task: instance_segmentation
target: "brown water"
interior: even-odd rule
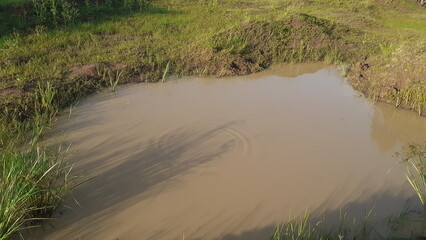
[[[273,226],[287,219],[290,213],[295,216],[308,209],[315,214],[336,214],[347,205],[354,215],[361,215],[374,206],[376,214],[381,217],[399,213],[407,203],[407,198],[416,203],[414,193],[406,183],[403,170],[392,156],[405,143],[426,141],[426,119],[417,117],[415,113],[394,109],[391,105],[373,104],[358,96],[334,68],[319,64],[277,65],[268,71],[248,76],[225,79],[207,79],[187,78],[160,84],[135,85],[119,89],[116,93],[99,94],[82,101],[70,117],[63,115],[50,135],[60,138],[65,135],[70,144],[71,160],[75,162],[74,173],[93,178],[75,189],[73,196],[78,204],[70,197],[56,213],[56,218],[42,235],[41,239],[135,240],[144,239],[269,239]]]

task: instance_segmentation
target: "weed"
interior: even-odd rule
[[[68,116],[70,119],[72,115],[75,108],[78,104],[79,102],[78,101],[74,104],[70,104],[69,108],[69,112]]]
[[[162,80],[163,84],[166,80],[166,78],[169,71],[170,63],[171,62],[168,62],[165,69],[163,73]]]
[[[397,48],[397,46],[395,44],[391,43],[380,43],[379,46],[381,51],[383,55],[387,57],[392,55],[392,54]]]
[[[419,115],[421,115],[423,110],[426,106],[426,86],[423,84],[419,82],[420,83],[414,83],[411,87],[402,90],[397,93],[396,96],[399,100],[399,101],[411,106],[411,108],[416,109]]]
[[[307,210],[301,219],[293,219],[289,216],[289,221],[281,225],[278,225],[275,229],[272,238],[274,240],[329,240],[340,239],[338,240],[347,239],[369,239],[372,235],[375,225],[371,219],[374,209],[374,207],[365,214],[365,215],[363,220],[358,225],[356,219],[354,218],[349,222],[346,211],[340,210],[340,226],[335,229],[329,229],[325,228],[327,219],[324,217],[317,219],[311,216]]]
[[[415,191],[421,203],[424,207],[426,212],[426,145],[422,146],[418,145],[409,145],[405,150],[405,159],[404,159],[407,164],[407,168],[406,175],[407,179],[412,187]]]
[[[115,92],[116,87],[120,81],[123,71],[115,71],[115,74],[108,70],[108,74],[109,84],[112,91],[113,92]]]
[[[301,240],[328,239],[328,237],[320,232],[319,228],[323,221],[318,221],[313,224],[310,223],[310,216],[307,210],[305,214],[301,220],[291,220],[287,223],[276,227],[272,239],[275,240]]]

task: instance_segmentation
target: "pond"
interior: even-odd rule
[[[217,79],[189,77],[156,84],[140,84],[120,88],[114,93],[103,93],[92,96],[79,103],[70,116],[63,113],[49,135],[56,140],[65,138],[70,147],[70,161],[74,163],[73,172],[85,180],[66,200],[40,235],[42,239],[246,239],[269,239],[276,224],[284,222],[291,216],[298,216],[308,210],[314,216],[339,214],[340,209],[346,209],[352,216],[362,218],[365,212],[373,208],[377,219],[398,214],[409,204],[417,204],[415,193],[406,182],[404,168],[393,155],[406,143],[425,141],[426,119],[418,117],[415,113],[395,108],[391,105],[371,103],[355,92],[334,66],[315,64],[275,65],[269,70],[251,75]]]

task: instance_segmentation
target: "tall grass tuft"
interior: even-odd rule
[[[423,146],[419,145],[410,145],[406,147],[405,154],[405,160],[407,164],[406,176],[408,181],[412,187],[415,191],[426,212],[426,142]]]
[[[0,240],[8,239],[16,232],[29,226],[29,224],[41,219],[39,216],[48,216],[58,203],[62,195],[68,188],[69,184],[69,180],[68,176],[70,168],[64,164],[60,148],[53,150],[41,149],[36,147],[24,152],[16,152],[16,146],[10,145],[0,151],[0,228]]]
[[[319,226],[322,224],[322,220],[311,223],[310,215],[308,211],[306,211],[302,219],[298,220],[291,220],[287,223],[280,225],[276,227],[272,239],[275,240],[313,240],[332,239],[328,235],[323,233],[319,230]]]
[[[354,217],[351,222],[347,217],[346,211],[340,211],[340,226],[332,229],[327,229],[326,217],[316,218],[312,218],[308,211],[300,218],[292,219],[290,217],[289,221],[281,225],[278,225],[275,229],[272,236],[272,240],[331,240],[354,239],[371,239],[376,225],[371,219],[374,209],[374,207],[365,213],[364,218],[358,224]]]
[[[108,74],[109,84],[110,87],[112,92],[115,92],[117,86],[120,81],[123,71],[116,71],[115,74],[108,70]]]
[[[163,84],[166,80],[166,78],[170,68],[170,62],[168,62],[165,69],[163,73],[161,82],[163,82]]]
[[[397,108],[398,107],[402,104],[404,104],[417,111],[420,117],[421,114],[422,116],[423,110],[426,106],[426,87],[424,83],[418,82],[419,83],[414,83],[413,85],[406,89],[402,89],[391,97],[391,98],[395,100],[396,104]]]
[[[58,111],[58,107],[54,103],[55,98],[57,93],[53,86],[49,81],[44,87],[40,82],[36,91],[34,94],[34,113],[32,121],[32,128],[33,137],[32,142],[37,143],[45,129],[45,127],[51,125],[54,118]]]

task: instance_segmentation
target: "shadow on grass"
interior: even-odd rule
[[[79,28],[82,24],[87,23],[95,25],[114,20],[133,16],[137,14],[143,14],[147,15],[154,14],[179,14],[179,12],[169,10],[154,6],[150,4],[142,9],[134,10],[122,7],[114,6],[109,6],[100,4],[92,5],[87,5],[81,4],[77,6],[78,16],[70,22],[66,23],[56,22],[52,20],[48,20],[43,23],[38,23],[35,11],[31,1],[22,1],[20,2],[12,2],[9,4],[0,5],[0,44],[3,38],[12,37],[14,33],[25,34],[33,33],[42,29],[52,30],[57,29],[68,29]]]
[[[0,3],[0,7],[6,7],[13,4],[20,4],[20,3],[28,1],[29,0],[2,0]]]

